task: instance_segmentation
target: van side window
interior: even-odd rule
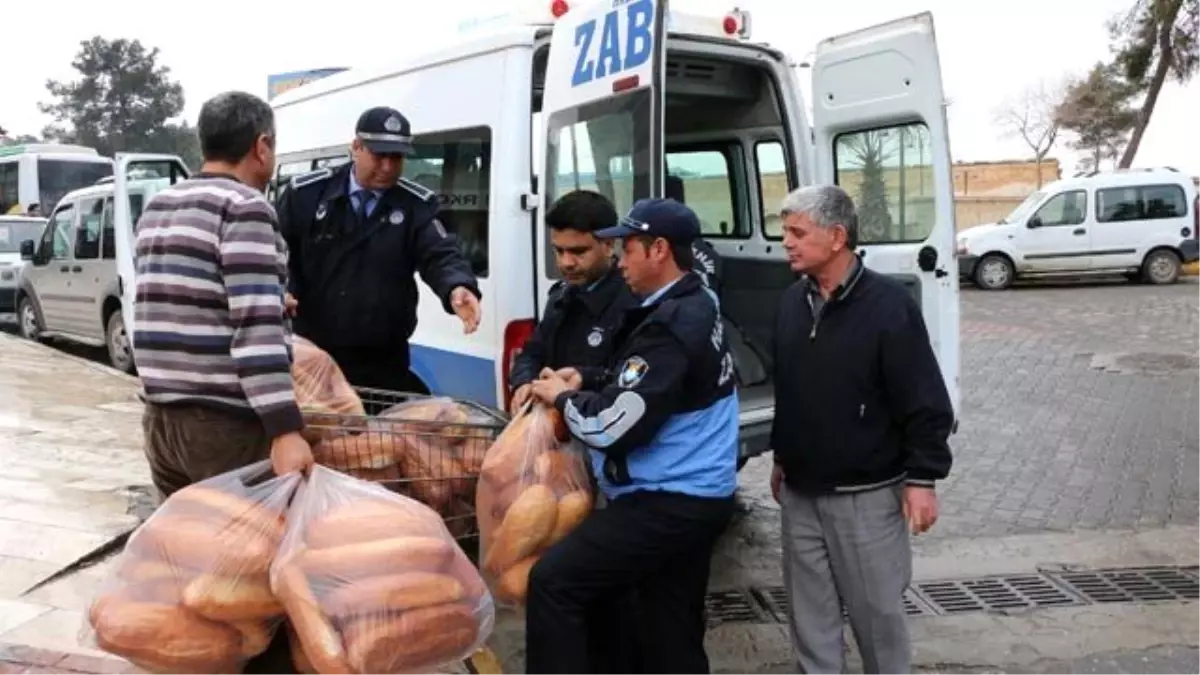
[[[403,176],[436,192],[440,203],[438,218],[447,231],[456,235],[457,243],[478,277],[487,277],[489,270],[489,213],[491,146],[491,129],[487,127],[475,127],[421,135],[413,139],[413,152],[405,161]]]
[[[81,202],[79,221],[75,231],[74,258],[78,260],[91,260],[98,259],[100,255],[100,241],[102,231],[103,209],[104,200],[98,198]]]
[[[12,208],[20,203],[19,194],[19,160],[0,164],[0,215],[5,215]]]
[[[65,204],[54,213],[47,228],[40,248],[47,253],[42,254],[42,259],[66,259],[70,257],[71,241],[73,236],[75,208],[73,204]]]
[[[1102,189],[1097,191],[1097,221],[1102,222],[1117,222],[1135,220],[1178,218],[1186,216],[1187,212],[1186,198],[1182,189],[1176,185],[1149,185]]]
[[[103,227],[101,239],[101,257],[104,259],[115,259],[115,246],[114,213],[113,198],[110,196],[105,198],[103,209]]]
[[[782,239],[783,233],[779,208],[784,198],[790,190],[790,180],[783,145],[779,140],[759,141],[755,146],[755,157],[763,233],[767,239]]]
[[[1033,216],[1040,219],[1043,226],[1063,226],[1078,225],[1084,223],[1087,206],[1086,201],[1086,192],[1082,190],[1073,190],[1056,195],[1041,206]]]
[[[837,184],[847,191],[855,201],[859,224],[859,240],[861,244],[877,244],[925,241],[932,232],[936,223],[935,185],[933,177],[933,153],[931,136],[924,122],[901,125],[841,134],[834,139],[834,154]]]
[[[700,220],[702,236],[714,238],[748,238],[749,232],[739,216],[736,186],[731,155],[732,147],[668,150],[666,157],[667,177],[664,188],[664,196],[686,204],[694,210]]]

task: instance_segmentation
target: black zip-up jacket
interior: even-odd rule
[[[514,390],[536,379],[543,368],[575,367],[582,376],[584,389],[597,388],[616,346],[615,334],[627,309],[637,306],[639,302],[629,289],[615,263],[591,290],[572,286],[561,280],[551,288],[543,317],[515,360],[509,379],[509,385]]]
[[[365,224],[358,223],[347,187],[352,163],[334,169],[325,169],[293,178],[283,190],[275,206],[289,251],[289,289],[299,302],[293,329],[326,350],[365,349],[402,350],[416,328],[418,293],[415,276],[417,272],[442,301],[445,312],[453,314],[449,295],[459,285],[481,297],[477,282],[452,233],[447,232],[438,219],[438,196],[425,187],[402,178],[395,187],[385,190]]]
[[[954,420],[954,412],[918,305],[900,283],[860,266],[824,304],[816,321],[809,300],[809,281],[803,278],[784,291],[777,314],[774,352],[775,414],[771,439],[775,461],[783,467],[786,482],[797,490],[821,493],[870,489],[902,480],[929,487],[947,475],[953,463],[948,443]]]

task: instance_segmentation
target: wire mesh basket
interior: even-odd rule
[[[381,485],[426,504],[442,516],[449,531],[465,547],[478,539],[478,529],[475,517],[475,491],[484,455],[507,423],[507,418],[501,413],[474,402],[451,398],[355,387],[367,413],[363,416],[330,413],[306,414],[305,435],[314,440],[313,451],[317,463]]]

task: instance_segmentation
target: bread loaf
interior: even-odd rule
[[[346,627],[346,650],[349,663],[360,673],[392,673],[424,670],[454,657],[473,644],[478,634],[478,628],[473,609],[459,604],[448,604],[407,611],[393,617],[373,617],[353,622]]]
[[[484,565],[489,572],[498,575],[519,560],[533,553],[553,531],[557,515],[557,501],[549,488],[538,483],[526,488],[509,507],[503,520],[489,544]]]
[[[591,494],[585,490],[575,490],[566,494],[558,501],[556,521],[552,532],[545,545],[550,546],[560,541],[570,532],[580,525],[592,511],[593,501]]]
[[[496,583],[496,596],[503,601],[519,604],[524,603],[527,595],[530,572],[538,560],[538,556],[529,556],[519,561],[508,568],[500,576]]]
[[[354,580],[376,575],[389,573],[399,569],[435,572],[444,570],[456,553],[456,547],[449,541],[435,537],[405,536],[321,549],[308,549],[299,554],[297,562],[308,576],[323,576],[338,580]]]
[[[317,671],[313,666],[306,653],[300,639],[295,630],[290,623],[287,626],[289,647],[293,664],[298,672],[307,675],[317,675]]]
[[[124,657],[137,664],[150,664],[153,668],[177,672],[236,672],[242,651],[242,635],[235,627],[206,620],[179,605],[130,601],[109,603],[98,612],[93,626],[98,644],[102,649]]]
[[[326,674],[353,672],[346,660],[346,654],[341,637],[320,609],[319,604],[301,568],[295,564],[286,564],[280,567],[273,579],[272,589],[285,609],[308,661],[318,672]]]
[[[446,574],[416,571],[391,574],[361,579],[328,592],[321,604],[327,615],[338,618],[372,614],[396,612],[430,606],[458,602],[465,596],[465,588],[460,581]]]
[[[232,623],[232,626],[242,634],[242,641],[241,658],[249,659],[262,653],[268,648],[273,638],[272,625],[268,622],[251,620]]]
[[[335,508],[325,515],[310,522],[305,530],[304,543],[310,548],[325,548],[411,535],[441,536],[443,527],[439,519],[430,518],[427,510],[411,508],[401,502],[379,499],[364,499]]]
[[[225,577],[213,575],[201,575],[188,584],[182,594],[182,601],[185,606],[200,615],[211,620],[228,622],[259,621],[280,616],[284,612],[270,589],[267,574],[248,577]]]
[[[221,491],[207,485],[195,484],[185,488],[172,495],[172,513],[193,515],[201,519],[212,519],[219,522],[233,522],[261,535],[277,544],[282,538],[284,530],[284,519],[281,513],[241,497]]]
[[[232,576],[266,574],[278,545],[262,533],[236,523],[222,523],[210,518],[186,517],[164,512],[149,520],[130,538],[127,549],[137,556],[147,559],[159,559],[171,566],[203,570],[213,574]]]
[[[363,469],[378,470],[397,465],[404,446],[402,438],[389,433],[380,433],[374,422],[370,422],[366,433],[328,438],[319,442],[312,448],[315,462],[338,470]]]
[[[310,341],[301,337],[293,339],[293,361],[292,372],[296,400],[307,426],[301,433],[312,444],[350,432],[363,429],[365,410],[361,400],[340,369],[330,356]]]

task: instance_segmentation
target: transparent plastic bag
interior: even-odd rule
[[[297,666],[321,673],[373,673],[428,672],[471,655],[489,637],[494,623],[494,602],[479,573],[451,536],[438,514],[422,504],[378,486],[317,465],[300,488],[288,514],[287,532],[271,572],[271,585],[299,639],[292,658],[306,662]]]
[[[170,673],[237,673],[248,659],[265,651],[285,614],[270,589],[269,570],[285,532],[284,517],[288,503],[302,480],[299,473],[275,477],[267,460],[190,485],[173,494],[131,535],[112,575],[91,603],[80,641],[118,656],[147,671]]]
[[[304,419],[305,425],[302,435],[312,444],[331,438],[362,430],[366,413],[361,399],[330,355],[310,341],[296,335],[293,340],[293,361],[292,370],[295,397]]]
[[[592,510],[594,503],[585,456],[579,444],[570,440],[558,411],[540,404],[527,404],[510,423],[489,450],[483,463],[476,495],[476,514],[481,536],[481,569],[497,600],[516,605],[523,604],[527,590],[529,572],[543,552],[580,524]]]

